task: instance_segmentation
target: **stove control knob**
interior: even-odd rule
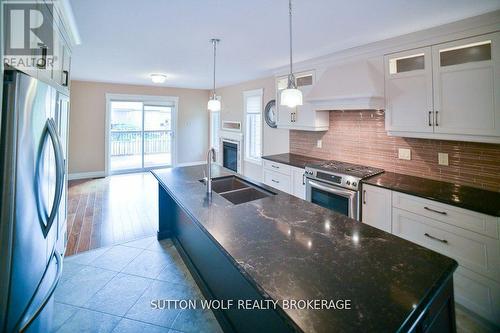
[[[346,182],[346,185],[350,185],[351,183],[348,179]]]
[[[355,187],[357,184],[356,182],[353,182],[352,185],[353,186]]]

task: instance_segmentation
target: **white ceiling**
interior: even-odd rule
[[[269,75],[273,69],[285,65],[288,60],[288,0],[92,0],[70,0],[83,43],[75,47],[72,62],[72,79],[152,85],[149,74],[156,72],[168,74],[168,80],[161,85],[194,88],[210,88],[212,71],[212,47],[209,40],[214,37],[219,38],[217,75],[218,87]],[[492,11],[500,8],[500,0],[356,0],[350,1],[328,0],[294,0],[294,60],[300,61],[356,46],[435,26]]]

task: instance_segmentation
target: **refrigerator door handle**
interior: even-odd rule
[[[54,249],[52,259],[56,259],[57,269],[55,277],[46,294],[42,300],[36,308],[30,309],[36,305],[32,303],[36,298],[39,289],[43,283],[45,276],[49,270],[52,260],[50,261],[44,274],[31,300],[23,314],[22,319],[18,324],[16,332],[24,332],[38,316],[42,311],[51,298],[54,293],[60,279],[62,275],[63,263],[62,258],[58,251]]]
[[[57,133],[55,122],[52,118],[48,118],[46,123],[40,147],[38,151],[36,174],[36,193],[40,196],[38,187],[39,186],[39,165],[41,161],[44,143],[47,135],[50,137],[55,154],[56,166],[56,189],[52,206],[51,211],[46,221],[43,213],[42,202],[40,197],[36,200],[38,208],[38,212],[41,226],[44,236],[46,238],[50,230],[57,215],[64,188],[64,179],[65,169],[62,148],[59,137]]]

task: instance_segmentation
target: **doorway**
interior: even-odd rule
[[[158,168],[169,167],[175,164],[175,138],[177,98],[169,97],[118,95],[107,94],[107,118],[106,149],[107,173],[112,174],[143,171]]]

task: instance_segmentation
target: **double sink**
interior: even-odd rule
[[[263,198],[276,194],[233,175],[230,176],[218,177],[212,179],[212,191],[217,193],[235,205]],[[203,178],[200,182],[206,182]]]

